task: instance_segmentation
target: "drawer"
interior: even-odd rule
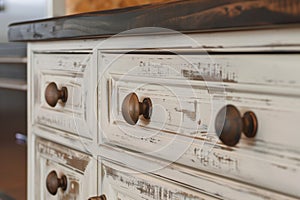
[[[52,53],[34,53],[32,58],[33,58],[31,81],[32,107],[32,120],[33,124],[38,124],[65,131],[68,133],[91,139],[93,138],[93,134],[97,129],[96,127],[95,98],[92,97],[95,96],[96,75],[93,71],[91,64],[91,54],[86,53],[66,54],[62,53],[58,54]]]
[[[235,179],[244,182],[300,197],[300,187],[296,184],[300,177],[299,148],[300,150],[297,121],[300,117],[299,88],[297,84],[297,78],[293,74],[293,69],[297,71],[295,62],[298,58],[293,55],[284,55],[279,59],[280,55],[235,55],[235,60],[231,55],[211,56],[213,61],[217,62],[221,66],[218,73],[215,65],[205,66],[205,59],[200,56],[184,55],[194,63],[198,63],[200,74],[193,74],[189,68],[193,68],[186,61],[170,55],[118,55],[119,59],[109,62],[117,56],[113,54],[101,54],[103,70],[100,81],[102,90],[98,92],[100,96],[99,113],[102,130],[100,133],[104,143],[110,143],[149,155],[163,158],[167,160]],[[216,125],[221,111],[225,106],[229,114],[234,113],[235,116],[233,122],[226,118],[226,123],[232,123],[239,127],[238,144],[223,144],[218,138],[216,132]],[[255,73],[257,83],[251,82],[253,77],[248,80],[244,71],[249,71],[248,67],[251,60],[255,60],[252,68],[258,67],[247,74],[251,77]],[[267,73],[264,68],[281,70],[286,69],[282,76]],[[254,127],[258,128],[255,137],[247,138],[243,132],[251,133]],[[291,61],[283,65],[278,65],[277,61],[285,58]],[[227,134],[225,139],[236,140],[236,135]],[[205,72],[208,77],[203,78],[203,71],[211,71],[212,76]],[[146,108],[151,105],[151,109],[138,113],[136,111],[143,111],[142,105]],[[184,73],[183,69],[190,70],[189,77]],[[228,133],[237,133],[236,129],[230,129]],[[148,110],[152,112],[150,119],[147,119]],[[274,76],[271,81],[263,81],[271,78],[268,76]],[[241,127],[248,127],[244,132]],[[262,69],[260,73],[256,73],[258,69]],[[250,129],[248,123],[252,120]],[[225,121],[224,115],[221,121]],[[150,98],[151,104],[147,103]]]
[[[255,113],[258,122],[258,128],[256,136],[252,141],[261,141],[270,144],[286,145],[290,148],[300,149],[300,143],[294,140],[298,137],[297,130],[297,121],[300,117],[300,87],[298,77],[294,75],[298,69],[297,64],[300,60],[299,55],[222,55],[215,55],[209,56],[211,63],[207,63],[208,56],[200,56],[185,55],[181,59],[173,55],[138,55],[132,54],[118,55],[106,53],[99,56],[100,64],[105,71],[100,67],[99,79],[102,84],[99,88],[100,102],[100,116],[102,116],[102,127],[118,124],[126,123],[122,114],[122,107],[125,97],[135,92],[140,103],[146,98],[150,98],[152,105],[152,115],[150,120],[144,120],[144,117],[140,117],[135,127],[130,132],[138,131],[138,135],[144,134],[138,130],[153,130],[176,133],[191,136],[199,136],[199,133],[215,132],[215,119],[221,108],[227,105],[234,105],[242,115],[249,110]],[[197,67],[199,69],[197,74],[191,70]],[[289,63],[279,63],[285,60],[289,60]],[[189,69],[189,73],[184,72]]]
[[[103,180],[98,183],[104,183],[101,188],[106,188],[107,193],[103,192],[99,194],[114,194],[118,191],[123,191],[119,188],[130,188],[130,190],[135,190],[136,185],[140,185],[136,188],[144,188],[142,185],[145,181],[150,186],[155,185],[159,185],[153,189],[149,189],[149,191],[157,191],[156,195],[160,191],[164,191],[164,189],[159,189],[160,185],[165,187],[165,191],[169,188],[174,188],[174,182],[177,188],[184,188],[187,194],[191,194],[191,196],[199,196],[205,199],[209,199],[213,197],[218,199],[235,200],[245,199],[258,200],[264,200],[268,199],[277,200],[295,200],[300,198],[293,197],[248,184],[244,184],[239,181],[236,181],[199,170],[194,169],[152,157],[142,155],[134,152],[130,152],[121,148],[104,145],[102,145],[101,152],[101,159],[98,160],[103,164],[99,166],[99,172],[102,171],[101,176]],[[155,199],[167,199],[157,195]],[[107,184],[108,181],[104,182],[109,179],[109,184]],[[137,179],[139,183],[135,183]],[[153,188],[149,187],[145,186],[146,188]],[[186,197],[184,195],[179,197]]]
[[[74,200],[88,199],[89,197],[97,194],[97,179],[96,175],[97,169],[97,162],[88,155],[68,148],[55,143],[38,138],[36,141],[35,176],[35,199],[47,200],[57,199]]]
[[[106,197],[106,199],[111,200],[115,199],[122,200],[157,200],[161,199],[184,200],[182,199],[191,200],[198,200],[203,199],[207,200],[212,199],[218,199],[211,196],[197,192],[179,185],[160,179],[154,177],[147,174],[131,170],[103,160],[103,163],[101,169],[101,186],[102,195]]]

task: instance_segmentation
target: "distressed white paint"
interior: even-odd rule
[[[298,75],[300,71],[298,66],[300,55],[213,55],[209,56],[169,55],[139,55],[99,54],[99,63],[104,68],[100,80],[102,89],[99,100],[101,129],[105,141],[149,155],[163,158],[167,160],[228,177],[281,192],[300,196],[300,187],[297,183],[300,178],[300,167],[299,163],[300,143],[294,138],[298,138],[298,122],[300,114]],[[254,139],[243,138],[239,145],[233,148],[228,148],[218,143],[214,146],[215,139],[211,140],[213,136],[216,138],[214,127],[214,122],[216,115],[222,107],[229,104],[234,105],[243,113],[250,110],[254,112],[258,119],[258,132]],[[153,112],[149,122],[141,118],[136,126],[128,125],[123,118],[121,109],[124,97],[134,91],[139,97],[141,102],[146,96],[152,100]],[[183,70],[188,70],[201,75],[208,81],[198,80],[191,80],[183,75]],[[207,155],[205,149],[212,150]]]
[[[198,191],[198,192],[185,188],[177,184],[171,183],[164,180],[153,177],[153,175],[144,173],[131,170],[123,166],[119,166],[110,162],[103,160],[101,166],[100,164],[99,171],[101,172],[102,180],[101,184],[102,190],[102,194],[106,195],[107,199],[134,200],[155,200],[159,199],[166,200],[179,200],[183,199],[188,200],[209,200],[218,199],[207,195]]]
[[[118,166],[111,164],[106,161],[104,165],[112,166],[124,174],[130,174],[134,177],[144,176],[144,177],[148,175],[161,178],[162,179],[156,182],[160,183],[166,180],[182,184],[182,186],[195,190],[208,195],[217,197],[215,198],[236,200],[243,199],[260,200],[264,199],[281,200],[294,200],[299,199],[285,195],[249,185],[244,184],[222,177],[213,175],[204,171],[196,170],[173,163],[168,162],[151,157],[147,157],[111,146],[101,145],[99,153],[103,159],[113,162],[114,158],[118,156],[118,163],[122,163],[122,165]],[[101,194],[106,193],[102,189]],[[131,171],[132,168],[137,171]]]
[[[76,198],[83,199],[105,193],[109,199],[166,199],[162,197],[139,193],[137,186],[152,186],[174,192],[181,192],[177,199],[211,199],[215,198],[228,199],[292,199],[300,197],[298,181],[300,177],[299,147],[297,125],[300,118],[299,91],[299,53],[264,54],[264,52],[281,51],[300,52],[300,28],[287,27],[278,29],[191,34],[184,41],[181,34],[116,37],[106,40],[102,38],[86,40],[39,42],[29,43],[28,92],[28,199],[52,199],[44,188],[45,177],[53,169],[74,179],[81,186]],[[253,139],[242,138],[237,147],[230,148],[218,142],[213,148],[213,143],[217,141],[215,137],[213,122],[216,113],[224,104],[233,104],[243,113],[249,110],[254,111],[258,117],[259,127],[257,136]],[[120,108],[124,97],[132,91],[136,92],[141,100],[145,97],[150,97],[155,105],[150,123],[140,120],[137,126],[133,127],[126,124],[123,119]],[[53,81],[70,89],[69,98],[66,104],[51,108],[45,103],[44,92],[47,84]],[[82,160],[86,156],[90,158],[88,170],[83,172],[68,165],[54,155],[39,150],[57,148],[63,154],[77,156]],[[190,80],[183,76],[182,69],[193,70],[194,66],[180,64],[189,62],[193,64],[202,63],[199,69],[210,79],[220,78],[226,82]],[[132,54],[119,57],[107,71],[106,66],[116,55],[139,48],[140,54]],[[108,168],[117,170],[118,177],[128,181],[127,184],[107,174]],[[163,49],[181,54],[183,57],[168,55],[157,55]],[[202,54],[206,51],[217,54],[209,57]],[[212,97],[219,100],[212,108]],[[71,198],[72,192],[68,190],[64,195]],[[172,66],[173,73],[171,73],[167,66]],[[258,52],[255,54],[244,54],[248,52]],[[86,153],[79,153],[71,148]],[[210,62],[217,65],[208,66]],[[206,154],[207,147],[211,152]],[[142,175],[138,172],[149,172]],[[63,198],[57,195],[54,199]],[[99,156],[98,163],[95,158]],[[130,149],[138,152],[133,153]]]
[[[150,48],[170,48],[183,49],[187,51],[197,51],[200,49],[204,49],[209,51],[224,52],[241,51],[246,52],[269,51],[277,51],[281,50],[286,51],[297,51],[300,49],[299,45],[300,37],[300,27],[285,27],[287,28],[275,29],[236,31],[213,32],[197,34],[197,33],[188,35],[191,39],[188,40],[189,42],[194,41],[195,48],[190,48],[185,44],[180,42],[182,35],[178,33],[173,35],[151,35],[145,36],[137,35],[128,37],[121,34],[120,37],[115,36],[108,39],[104,38],[94,39],[74,40],[62,41],[40,42],[31,43],[31,51],[37,50],[38,51],[64,51],[75,52],[84,50],[90,52],[90,51],[99,49],[104,50],[121,50]]]
[[[59,199],[63,200],[76,199],[86,199],[90,197],[90,195],[97,195],[97,176],[95,176],[97,161],[91,157],[83,153],[75,151],[69,148],[44,140],[37,138],[35,146],[36,150],[36,157],[37,161],[35,167],[35,181],[36,185],[35,194],[35,199],[46,200]],[[65,192],[59,189],[56,195],[52,195],[47,191],[46,184],[46,180],[49,173],[54,169],[60,178],[64,174],[67,178],[67,188]]]
[[[51,53],[47,54],[34,52],[33,57],[33,75],[32,73],[34,92],[34,99],[32,107],[33,108],[34,116],[33,123],[41,124],[49,127],[53,127],[83,137],[92,139],[96,131],[96,115],[94,102],[94,98],[96,95],[95,89],[96,77],[91,65],[91,55],[86,53],[80,54],[59,54]],[[66,104],[59,101],[54,108],[48,105],[45,99],[45,92],[47,85],[52,82],[55,82],[60,90],[62,87],[66,87],[68,91],[68,98]]]

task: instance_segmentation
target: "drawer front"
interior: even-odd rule
[[[147,183],[151,184],[154,179],[156,183],[160,184],[165,180],[171,180],[175,182],[181,186],[187,187],[198,191],[195,196],[203,196],[203,194],[221,199],[236,200],[244,199],[259,200],[267,199],[278,200],[295,200],[300,198],[291,197],[290,195],[286,195],[251,185],[241,183],[241,182],[208,173],[204,171],[197,170],[174,163],[169,163],[165,161],[152,157],[141,155],[137,153],[129,152],[123,149],[105,145],[102,149],[102,167],[99,165],[101,167],[103,180],[110,179],[110,184],[116,185],[120,188],[127,187],[122,185],[126,183],[134,183],[134,180],[145,179]],[[153,189],[149,191],[165,191],[161,189]],[[105,191],[119,191],[116,189],[108,189]],[[108,188],[107,184],[103,184],[102,188]],[[107,161],[112,159],[116,160],[112,163]],[[132,184],[130,188],[134,190],[133,186],[139,184]],[[162,198],[158,195],[157,199],[165,199],[167,198]],[[166,186],[166,189],[174,187],[172,186]],[[188,194],[195,194],[189,190]],[[141,186],[137,188],[145,188]],[[114,164],[113,163],[118,163],[118,165]],[[115,180],[111,180],[112,177]],[[143,183],[142,181],[138,183]]]
[[[102,179],[101,184],[102,195],[104,195],[108,200],[112,199],[125,200],[161,200],[168,199],[181,200],[186,199],[184,200],[218,199],[201,193],[200,193],[166,181],[158,179],[149,175],[134,171],[117,165],[107,161],[103,161],[101,169],[102,174],[101,175]]]
[[[92,73],[91,58],[91,54],[55,54],[35,53],[33,56],[32,93],[33,123],[55,128],[73,134],[88,138],[92,138],[93,134],[96,130],[96,123],[95,102],[93,97],[96,93],[95,91],[96,77],[95,73]]]
[[[200,56],[186,56],[189,63],[173,55],[124,55],[115,60],[116,55],[110,54],[101,54],[101,66],[106,69],[101,74],[100,84],[104,90],[98,92],[100,96],[99,114],[104,142],[113,143],[148,155],[152,155],[193,167],[278,191],[300,197],[300,188],[296,183],[300,177],[299,148],[297,119],[300,119],[299,88],[293,70],[297,71],[295,62],[298,58],[293,55],[281,57],[277,55],[255,55],[215,56],[211,59],[217,63],[210,68],[205,65],[206,60]],[[215,126],[217,117],[223,107],[231,104],[240,112],[239,120],[248,111],[254,112],[257,120],[257,132],[254,138],[246,138],[243,133],[240,140],[234,147],[223,145],[217,137]],[[141,104],[145,98],[150,98],[151,102],[152,114],[149,120],[141,115],[134,126],[125,118],[129,114],[124,111],[124,105],[134,107],[126,102],[127,95],[135,93]],[[248,75],[241,73],[248,70],[250,60],[255,60]],[[190,62],[199,67],[200,72],[192,72]],[[285,59],[292,61],[281,66],[275,61]],[[277,70],[269,75],[263,68]],[[247,76],[256,76],[254,88],[252,78],[247,79]],[[276,75],[277,71],[283,71],[282,76]],[[220,66],[217,74],[216,66]],[[260,73],[256,73],[258,69],[262,69]],[[187,76],[184,70],[189,70]],[[202,71],[211,71],[208,74]]]
[[[35,194],[35,199],[46,200],[58,199],[75,200],[88,199],[89,197],[97,194],[97,178],[95,175],[97,170],[96,167],[96,161],[89,156],[80,152],[75,151],[63,146],[41,139],[37,139],[36,146],[35,185],[36,189]]]

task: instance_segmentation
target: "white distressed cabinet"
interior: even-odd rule
[[[250,199],[300,199],[300,144],[299,140],[300,98],[300,28],[283,27],[278,29],[254,30],[210,33],[145,35],[125,35],[108,38],[29,42],[28,51],[29,61],[28,80],[29,136],[28,199],[33,200],[63,199],[142,200],[170,200],[227,199],[233,200]],[[228,135],[222,132],[219,140],[218,124],[221,119],[222,130],[229,129]],[[227,106],[227,114],[222,116],[221,110]],[[227,139],[235,142],[226,145]]]

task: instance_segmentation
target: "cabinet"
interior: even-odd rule
[[[300,28],[285,28],[277,29],[215,33],[212,41],[210,32],[184,35],[139,35],[81,40],[57,41],[42,41],[29,44],[29,175],[35,178],[29,180],[29,199],[120,199],[124,200],[139,199],[264,199],[296,199],[300,197],[298,180],[300,179],[300,151],[297,121],[300,117],[299,103],[300,85],[298,65],[299,61],[300,44],[294,44],[290,50],[290,41],[300,41],[299,34]],[[181,38],[188,37],[204,45],[192,47]],[[256,43],[250,38],[257,38]],[[175,40],[184,42],[171,43]]]

